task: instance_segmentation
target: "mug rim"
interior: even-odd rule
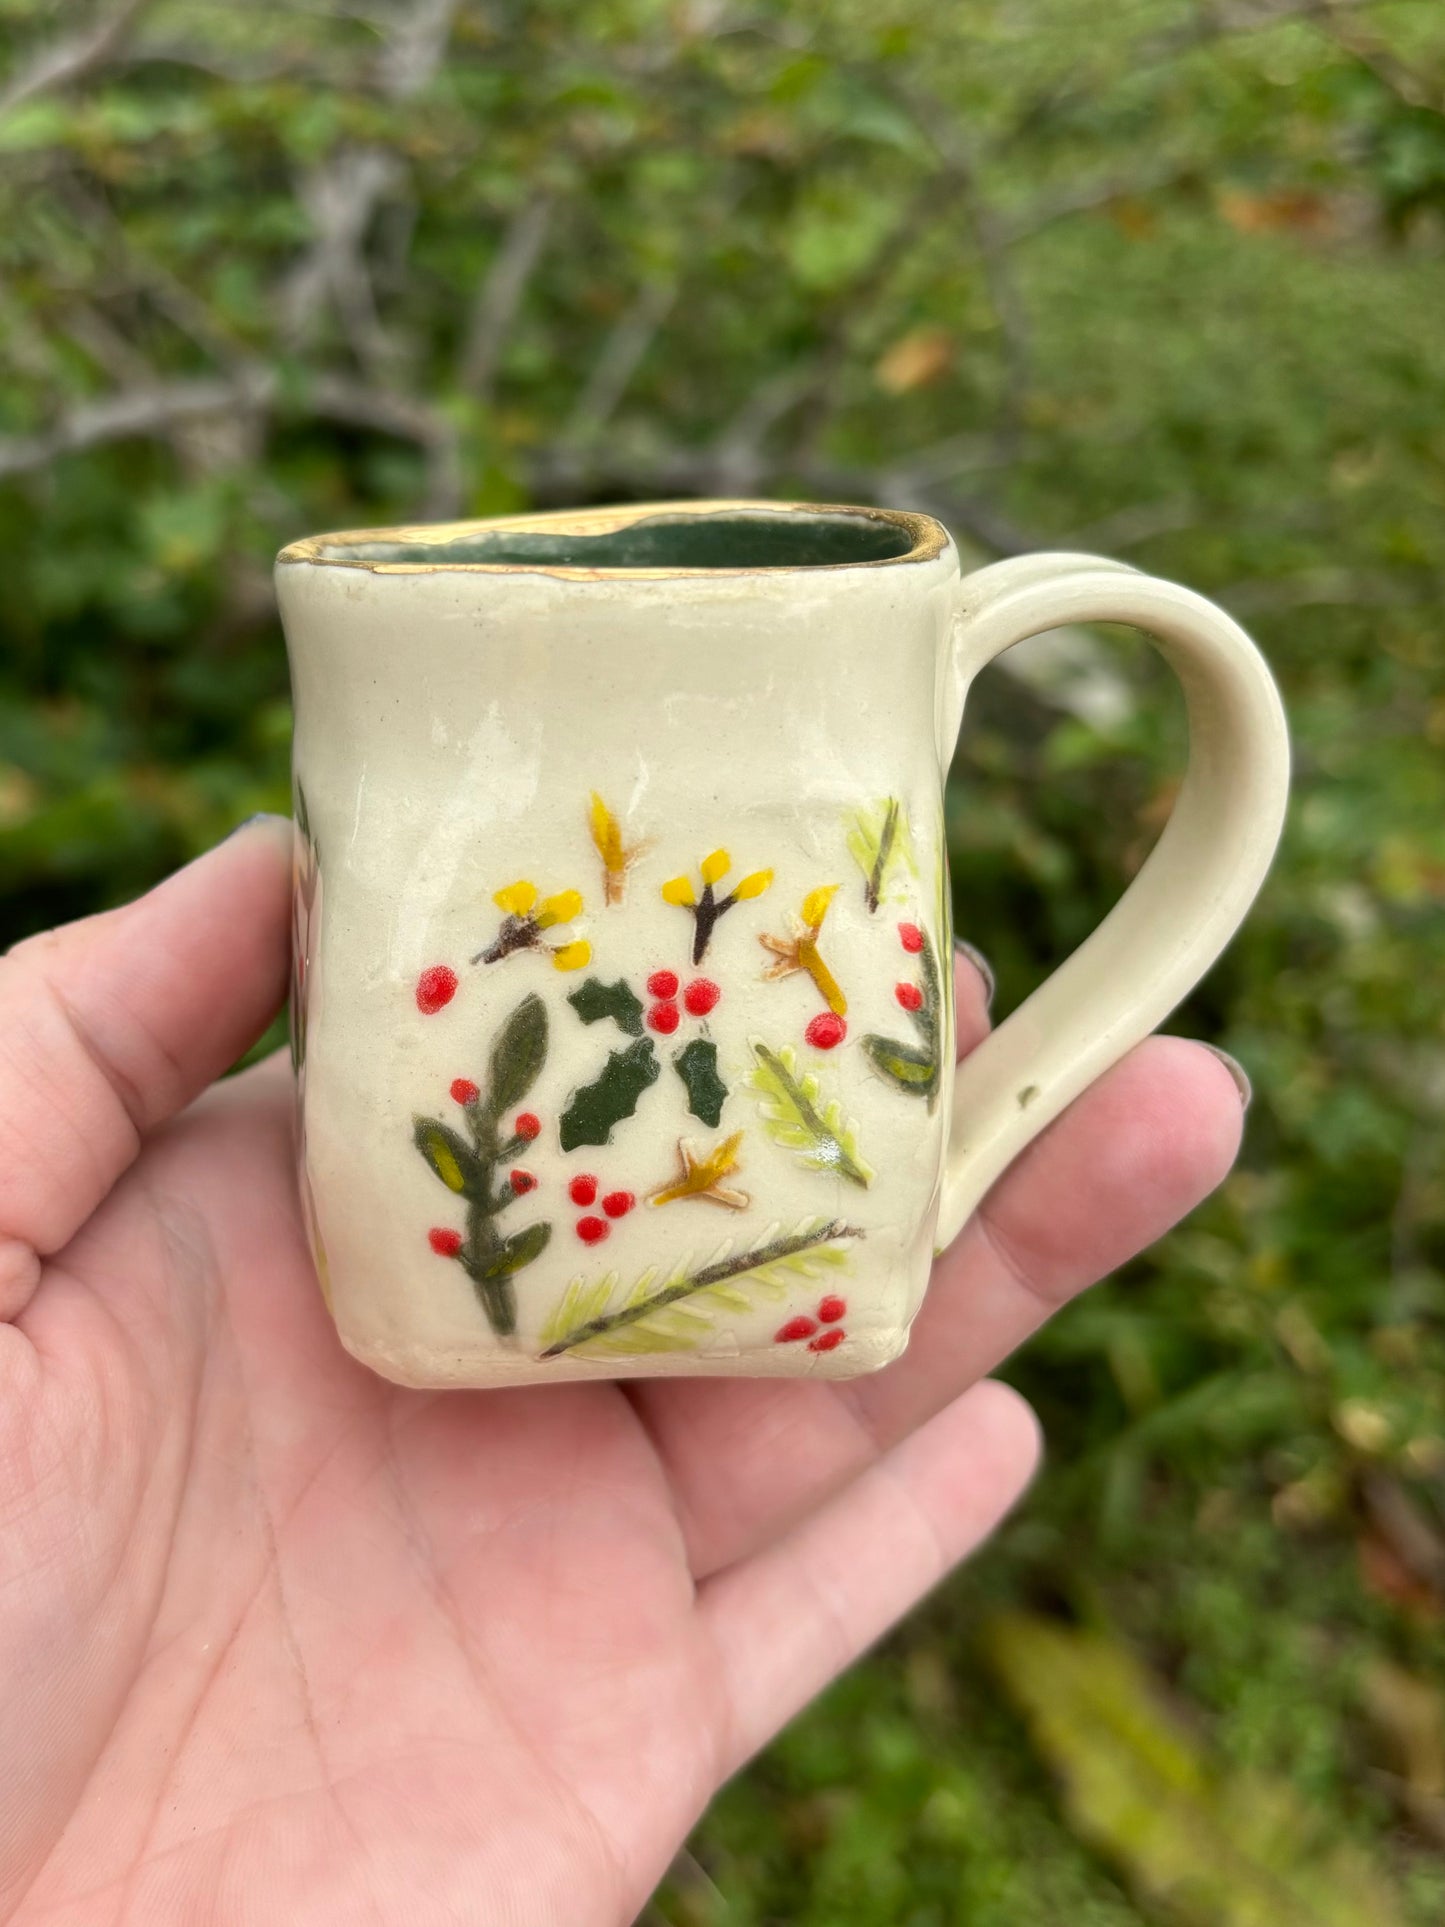
[[[347,568],[383,575],[477,574],[490,576],[541,575],[573,581],[602,581],[787,577],[885,568],[934,561],[952,545],[949,533],[934,517],[915,511],[874,506],[746,498],[700,498],[633,503],[321,533],[289,543],[277,554],[276,568],[302,566]],[[451,559],[442,554],[435,560],[385,560],[372,555],[348,555],[348,549],[389,544],[407,548],[423,547],[441,549],[482,532],[557,533],[587,537],[611,533],[654,518],[694,520],[741,515],[834,519],[848,518],[885,525],[908,536],[910,546],[900,554],[855,560],[706,566],[588,565],[537,560],[482,562]]]

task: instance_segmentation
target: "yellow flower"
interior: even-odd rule
[[[575,890],[567,890],[546,898],[536,914],[535,920],[539,928],[544,929],[570,921],[581,914],[583,907],[583,900],[580,893]]]
[[[751,873],[740,880],[731,893],[734,898],[741,900],[759,897],[769,888],[775,875],[772,869],[765,869]]]
[[[538,893],[535,884],[526,880],[520,880],[494,893],[493,901],[505,912],[511,915],[526,916],[536,903]]]
[[[628,871],[646,847],[642,844],[626,845],[621,826],[600,794],[594,791],[590,794],[589,825],[594,845],[602,862],[604,874],[604,901],[610,905],[622,903]]]
[[[717,884],[731,867],[731,859],[726,849],[719,848],[704,858],[700,865],[700,873],[705,884]]]
[[[584,940],[575,940],[554,948],[551,953],[553,965],[557,970],[570,972],[583,968],[590,962],[592,954],[590,942]]]
[[[801,907],[802,921],[816,934],[823,922],[829,906],[838,886],[819,886],[808,893]]]
[[[664,900],[671,904],[686,907],[692,906],[696,900],[694,891],[689,879],[684,875],[673,878],[662,885],[661,894]]]

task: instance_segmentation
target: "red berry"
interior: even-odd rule
[[[923,933],[917,924],[905,922],[898,925],[898,931],[902,948],[913,955],[922,951],[924,940]]]
[[[475,1102],[479,1095],[479,1088],[473,1081],[463,1078],[454,1079],[450,1087],[450,1095],[457,1104],[465,1105]]]
[[[533,1140],[540,1135],[542,1126],[538,1116],[529,1112],[518,1114],[514,1124],[515,1135],[527,1141]]]
[[[817,1329],[816,1321],[809,1316],[799,1315],[787,1321],[775,1334],[775,1342],[782,1343],[794,1342],[810,1337]]]
[[[456,972],[447,965],[437,965],[424,970],[418,981],[415,994],[418,1009],[424,1014],[434,1014],[446,1006],[454,997],[459,981]]]
[[[813,1352],[824,1353],[834,1349],[844,1341],[847,1333],[837,1326],[821,1333],[809,1343],[808,1349]]]
[[[654,972],[647,980],[647,988],[650,995],[659,999],[670,999],[676,996],[680,980],[676,973],[670,970],[664,969]]]
[[[719,1001],[721,994],[719,986],[709,979],[699,978],[689,984],[684,994],[684,1003],[688,1012],[695,1017],[703,1017],[710,1013]]]
[[[568,1186],[569,1195],[573,1203],[581,1207],[590,1206],[597,1196],[598,1183],[596,1177],[588,1174],[582,1174],[573,1178]]]
[[[605,1239],[610,1233],[610,1226],[604,1219],[593,1216],[585,1216],[577,1221],[576,1228],[577,1235],[585,1244],[596,1244]]]
[[[668,1036],[676,1030],[680,1021],[680,1015],[677,1005],[670,1001],[662,1001],[654,1004],[648,1013],[647,1021],[651,1029]]]
[[[433,1252],[446,1257],[455,1257],[460,1250],[463,1242],[461,1234],[451,1228],[432,1228],[428,1234],[428,1240]]]
[[[636,1201],[635,1195],[629,1191],[620,1190],[607,1194],[602,1201],[602,1209],[609,1218],[617,1219],[623,1217],[634,1208]]]
[[[923,1004],[923,993],[919,987],[911,983],[901,982],[895,986],[895,996],[900,1006],[907,1011],[917,1011]]]
[[[520,1168],[514,1168],[509,1174],[508,1180],[513,1193],[520,1196],[537,1187],[538,1180],[534,1175]]]
[[[823,1012],[811,1020],[804,1033],[806,1041],[818,1049],[827,1050],[835,1048],[846,1036],[846,1024],[843,1018],[832,1012]]]
[[[825,1324],[834,1324],[844,1316],[847,1310],[845,1299],[836,1295],[827,1295],[821,1301],[818,1308],[818,1318]]]

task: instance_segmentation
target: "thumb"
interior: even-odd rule
[[[68,1243],[137,1154],[144,1134],[188,1102],[235,1061],[263,1030],[283,999],[287,978],[291,826],[287,818],[263,816],[132,904],[23,941],[0,961],[0,1319],[14,1319],[36,1287],[42,1260]]]

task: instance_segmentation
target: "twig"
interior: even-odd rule
[[[7,114],[38,95],[68,85],[93,71],[117,50],[148,0],[121,0],[83,32],[62,37],[43,49],[0,90],[0,116]]]
[[[592,1339],[639,1321],[689,1295],[816,1246],[846,1238],[864,1238],[864,1231],[841,1220],[832,1220],[810,1233],[775,1239],[766,1244],[709,1265],[637,1303],[586,1321],[542,1352],[542,1359],[556,1357]]]
[[[532,275],[542,255],[553,212],[552,196],[542,193],[525,203],[509,223],[499,248],[476,293],[458,367],[458,385],[482,406],[490,404],[503,348]]]
[[[645,281],[607,337],[560,438],[564,445],[581,446],[593,441],[612,418],[658,330],[675,302],[678,284],[672,279]]]

